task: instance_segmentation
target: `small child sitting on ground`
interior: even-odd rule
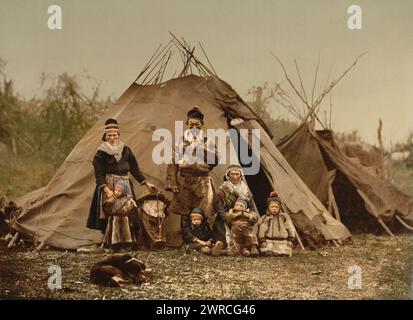
[[[260,245],[259,248],[262,255],[267,256],[291,256],[292,252],[293,242],[295,238],[295,229],[291,219],[287,213],[281,211],[281,200],[276,191],[272,191],[267,201],[267,212],[259,219],[258,226],[258,240]]]
[[[187,218],[188,220],[183,223],[182,224],[183,239],[188,248],[205,254],[211,254],[211,250],[214,245],[213,233],[207,222],[203,208],[193,208]]]
[[[233,256],[239,254],[246,256],[258,256],[259,252],[257,248],[258,243],[256,235],[253,228],[254,224],[258,221],[259,215],[255,212],[248,209],[247,201],[242,198],[238,198],[234,204],[234,208],[229,210],[225,215],[226,221],[230,229],[230,243],[227,252],[228,255]]]

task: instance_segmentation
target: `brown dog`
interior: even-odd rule
[[[117,254],[106,258],[103,260],[97,263],[91,268],[90,277],[90,281],[95,284],[102,286],[115,287],[120,287],[128,283],[140,284],[146,281],[145,270],[146,268],[143,262],[134,258],[128,254]]]

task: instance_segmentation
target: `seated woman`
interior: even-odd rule
[[[214,205],[216,212],[216,217],[213,228],[214,233],[217,241],[221,241],[223,243],[223,247],[227,247],[229,241],[230,233],[225,222],[225,214],[234,207],[236,200],[240,197],[247,201],[247,206],[253,211],[257,212],[254,204],[252,200],[252,196],[246,183],[244,180],[242,169],[240,165],[233,164],[228,167],[224,179],[224,183],[219,188],[215,197]]]
[[[291,219],[287,213],[281,211],[281,200],[276,191],[272,191],[267,201],[267,211],[265,215],[261,216],[258,222],[258,235],[259,249],[262,255],[267,256],[273,255],[278,256],[291,256],[292,252],[293,242],[295,238],[295,229]]]
[[[96,186],[87,222],[87,227],[89,228],[101,230],[104,235],[102,242],[107,247],[115,250],[126,249],[126,247],[136,241],[135,226],[132,226],[128,216],[132,210],[131,205],[131,201],[136,199],[132,183],[128,176],[129,171],[139,183],[146,186],[152,192],[157,192],[157,187],[146,180],[140,170],[136,159],[131,149],[124,144],[119,138],[118,122],[114,119],[108,119],[105,123],[105,129],[101,144],[98,148],[93,160],[96,182]],[[120,202],[116,202],[115,188],[116,184],[120,188],[117,192],[125,193],[125,203],[118,208]],[[105,202],[105,208],[102,206]]]

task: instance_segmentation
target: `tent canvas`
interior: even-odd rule
[[[261,167],[259,176],[249,178],[249,185],[258,203],[259,208],[263,210],[263,202],[271,190],[277,190],[282,198],[298,230],[306,237],[316,241],[345,239],[351,236],[346,227],[332,217],[328,211],[295,172],[275,146],[264,123],[229,85],[210,72],[195,58],[185,50],[188,59],[178,77],[165,82],[161,81],[166,63],[162,62],[154,82],[148,83],[143,80],[140,85],[134,82],[118,100],[107,111],[76,145],[49,183],[44,187],[26,195],[17,200],[17,204],[22,208],[20,215],[12,223],[12,227],[37,242],[60,248],[75,248],[102,242],[100,232],[86,228],[86,222],[95,185],[92,160],[100,141],[105,119],[112,117],[117,119],[120,125],[121,138],[133,151],[145,176],[162,189],[164,188],[167,164],[154,164],[152,157],[152,151],[159,142],[152,140],[153,132],[160,127],[174,132],[175,120],[185,120],[187,111],[195,105],[199,106],[205,116],[205,129],[228,129],[231,119],[239,118],[245,121],[238,128],[259,129],[261,133]],[[181,245],[180,216],[169,215],[166,225],[167,231],[167,244],[171,246]],[[213,185],[217,188],[222,182],[226,167],[229,163],[218,165],[212,172]],[[196,61],[200,75],[191,74],[187,66]],[[166,60],[167,53],[158,53],[159,59]],[[143,190],[136,182],[138,196]],[[231,147],[228,141],[227,150]],[[148,70],[150,63],[144,69]]]
[[[303,122],[298,129],[280,141],[277,146],[283,155],[302,179],[324,205],[328,208],[330,200],[329,189],[331,185],[342,222],[351,230],[366,231],[374,231],[383,222],[391,222],[393,218],[402,219],[409,222],[413,222],[413,197],[407,195],[400,191],[389,182],[371,173],[371,169],[362,165],[360,161],[351,161],[336,141],[331,130],[315,130],[313,123]]]

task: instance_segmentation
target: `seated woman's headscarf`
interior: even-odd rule
[[[234,164],[228,167],[225,175],[226,181],[224,181],[223,185],[227,187],[231,192],[239,194],[238,195],[238,196],[243,197],[250,198],[249,191],[249,189],[244,179],[244,177],[243,172],[241,166]],[[237,171],[240,172],[240,179],[238,183],[235,184],[229,180],[229,173],[233,171]]]

